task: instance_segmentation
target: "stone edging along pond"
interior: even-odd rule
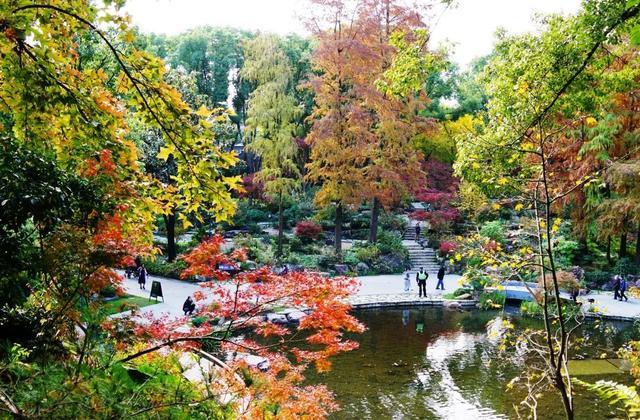
[[[405,307],[428,306],[438,306],[453,309],[462,309],[469,310],[477,308],[478,300],[448,300],[433,297],[431,298],[421,299],[414,296],[409,296],[401,294],[395,295],[365,295],[352,297],[350,303],[354,309],[396,308]],[[639,318],[602,313],[585,312],[584,317],[594,319],[594,318],[614,321],[619,321],[634,322]]]
[[[353,297],[350,302],[354,309],[378,308],[428,306],[438,306],[455,309],[475,309],[478,303],[478,300],[447,300],[440,298],[427,298],[423,299],[413,296],[399,294],[397,295],[366,295]]]

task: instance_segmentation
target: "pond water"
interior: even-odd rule
[[[440,308],[365,310],[356,312],[357,316],[369,329],[358,338],[360,349],[334,358],[332,372],[320,375],[309,375],[309,381],[325,383],[335,393],[342,409],[332,417],[342,419],[501,419],[516,418],[515,406],[524,398],[522,392],[505,390],[507,383],[521,372],[528,361],[523,358],[510,363],[498,355],[500,340],[488,332],[488,325],[501,325],[503,317],[511,317],[517,329],[542,327],[540,322],[501,312],[453,311]],[[573,357],[597,357],[603,353],[615,358],[615,349],[636,335],[632,323],[607,323],[598,325],[591,323],[581,329],[580,334],[588,340],[588,345]],[[598,419],[611,417],[616,409],[591,395],[577,393],[576,398],[576,418]],[[561,404],[555,392],[548,392],[539,401],[539,418],[547,419],[564,418]],[[607,376],[581,376],[584,381],[610,379],[627,384],[633,382],[627,373]]]

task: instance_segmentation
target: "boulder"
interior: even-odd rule
[[[279,313],[268,313],[266,316],[267,321],[277,324],[286,324],[289,322],[286,315]]]
[[[467,300],[472,298],[472,295],[468,293],[464,293],[456,297],[456,299],[461,300]]]
[[[360,275],[367,273],[370,269],[368,265],[366,263],[362,262],[358,262],[358,263],[356,266],[356,270]]]
[[[335,264],[334,267],[335,273],[338,275],[345,275],[348,273],[349,269],[347,265],[341,264]]]
[[[292,323],[299,323],[303,318],[307,316],[307,314],[302,311],[296,310],[288,313],[286,315],[287,320]]]
[[[455,301],[448,301],[443,303],[446,308],[456,309],[460,307],[460,303]]]

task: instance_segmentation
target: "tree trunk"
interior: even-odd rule
[[[163,215],[164,220],[167,233],[167,259],[169,263],[175,260],[177,255],[176,249],[175,232],[175,226],[176,218],[175,213],[172,213],[168,215]]]
[[[335,248],[336,254],[341,255],[342,248],[341,244],[342,236],[342,227],[343,211],[342,204],[338,203],[336,208],[335,221]]]
[[[612,264],[611,255],[611,238],[609,235],[607,238],[606,253],[606,257],[608,265],[609,266],[613,265]]]
[[[635,257],[635,263],[638,265],[640,265],[640,224],[638,227],[636,242]]]
[[[619,258],[620,259],[625,258],[627,254],[627,232],[623,232],[620,237]]]
[[[380,208],[380,204],[379,199],[375,198],[372,203],[372,207],[371,214],[370,223],[369,242],[373,244],[377,242],[377,235],[378,223]]]
[[[278,218],[278,234],[277,253],[276,255],[279,259],[282,255],[283,241],[284,221],[283,208],[283,203],[282,192],[279,197]]]

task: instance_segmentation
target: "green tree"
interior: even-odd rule
[[[289,59],[280,46],[277,38],[272,35],[263,35],[247,43],[245,47],[245,64],[241,72],[242,77],[256,86],[249,96],[247,115],[248,149],[260,156],[260,168],[255,178],[263,183],[266,194],[278,203],[278,240],[277,255],[282,256],[284,224],[284,201],[300,187],[301,174],[296,163],[298,149],[294,137],[296,127],[295,123],[300,111],[297,102],[290,92],[294,89],[292,71]]]
[[[489,99],[486,116],[487,122],[481,132],[465,134],[458,143],[457,170],[464,180],[476,184],[490,197],[509,199],[531,209],[534,222],[532,234],[535,239],[530,248],[524,247],[513,266],[520,274],[538,277],[546,293],[541,294],[546,332],[534,340],[541,356],[544,381],[537,382],[537,389],[529,392],[529,398],[550,384],[558,391],[568,419],[574,419],[575,411],[571,378],[567,368],[568,353],[570,345],[571,321],[561,308],[567,305],[560,297],[560,284],[566,274],[559,271],[554,251],[560,223],[555,210],[562,199],[598,177],[598,172],[582,172],[571,186],[559,181],[559,172],[555,171],[555,160],[575,141],[563,135],[566,131],[579,126],[593,109],[590,99],[599,82],[589,70],[600,54],[605,55],[618,36],[623,36],[627,23],[637,22],[640,6],[627,6],[624,1],[586,1],[583,9],[576,17],[564,18],[553,16],[544,18],[545,31],[540,35],[501,36],[495,52],[484,71],[484,81]],[[507,261],[491,257],[484,261],[489,266],[511,267]],[[551,314],[548,307],[551,302],[558,308],[557,314]]]

